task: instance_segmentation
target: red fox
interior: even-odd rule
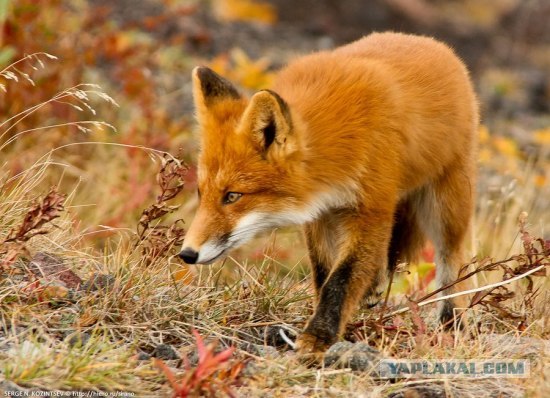
[[[273,87],[246,98],[229,82],[206,67],[196,67],[192,75],[196,113],[201,133],[201,150],[198,162],[199,208],[186,236],[180,256],[187,263],[212,263],[260,233],[278,227],[294,224],[303,226],[309,253],[316,296],[316,310],[297,340],[297,349],[301,354],[321,353],[338,339],[363,297],[378,297],[386,287],[388,273],[400,261],[413,261],[428,238],[436,248],[437,284],[443,286],[456,279],[465,258],[465,241],[469,231],[473,210],[478,106],[467,69],[447,45],[430,38],[396,33],[374,33],[346,46],[297,58],[278,73]],[[440,321],[446,323],[453,319],[453,309],[465,306],[459,297],[445,302],[440,308]]]

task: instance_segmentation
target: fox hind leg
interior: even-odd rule
[[[388,265],[386,269],[380,269],[376,287],[367,293],[365,297],[365,301],[368,307],[372,308],[382,300],[388,287],[388,281],[390,273],[394,272],[398,264],[402,262],[415,262],[418,258],[418,254],[424,245],[425,241],[425,237],[420,227],[417,219],[418,215],[414,206],[414,197],[401,200],[394,215],[394,221],[390,243],[388,251]]]
[[[456,280],[465,261],[465,247],[466,239],[470,231],[470,226],[473,209],[473,187],[472,174],[465,165],[459,164],[449,167],[439,179],[422,189],[418,197],[419,220],[428,236],[434,244],[436,252],[436,281],[438,289]],[[442,301],[439,308],[439,316],[441,323],[448,326],[454,315],[454,308],[466,308],[468,302],[466,296],[461,296]],[[468,281],[464,281],[445,290],[442,294],[449,294],[469,289]]]

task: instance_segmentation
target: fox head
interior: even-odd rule
[[[280,226],[303,223],[311,218],[311,210],[306,195],[300,185],[300,177],[303,173],[302,150],[299,139],[298,121],[283,98],[273,91],[265,90],[257,92],[249,100],[241,95],[231,83],[206,67],[198,67],[193,70],[193,93],[200,134],[201,150],[198,161],[198,185],[199,205],[194,219],[187,232],[180,256],[187,263],[211,263],[227,254],[230,250],[243,244],[261,232]]]

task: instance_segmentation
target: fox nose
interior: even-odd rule
[[[189,264],[195,264],[198,258],[199,254],[199,253],[189,247],[187,247],[180,252],[178,256],[186,263]]]

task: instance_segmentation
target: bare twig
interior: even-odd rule
[[[447,299],[469,294],[489,289],[492,289],[509,284],[515,281],[537,272],[550,264],[543,264],[522,274],[516,276],[507,280],[473,289],[459,292],[443,296],[433,299],[421,301],[415,304],[419,307]],[[384,320],[388,319],[395,315],[404,313],[410,311],[412,307],[406,307],[392,312],[384,317]],[[433,294],[430,294],[431,297]]]

